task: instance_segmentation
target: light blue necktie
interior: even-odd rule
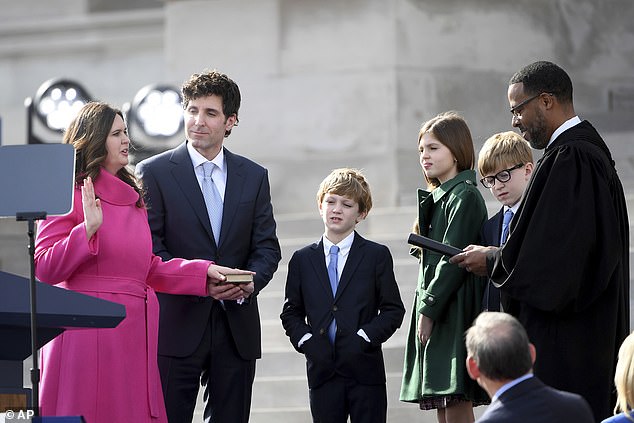
[[[333,298],[336,294],[338,284],[338,273],[337,268],[339,247],[335,245],[331,245],[329,252],[329,263],[327,269],[333,296]],[[336,332],[336,322],[333,318],[333,320],[329,326],[328,331],[329,338],[332,344],[334,344]]]
[[[502,228],[502,232],[500,240],[500,246],[504,245],[508,237],[509,233],[509,226],[511,220],[512,220],[514,213],[509,207],[504,214],[503,219]]]
[[[219,245],[221,230],[223,211],[223,201],[212,177],[212,173],[216,165],[211,162],[206,162],[202,164],[204,176],[202,184],[202,191],[210,221],[214,238],[217,246]]]

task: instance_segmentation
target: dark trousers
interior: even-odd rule
[[[229,329],[227,317],[221,303],[214,301],[209,322],[199,346],[191,356],[185,357],[158,356],[158,360],[169,423],[191,423],[195,407],[200,383],[204,386],[205,409],[204,414],[205,422],[216,423],[247,423],[249,419],[253,383],[255,375],[255,360],[243,360],[239,355]]]
[[[385,423],[387,412],[387,396],[385,384],[379,385],[361,385],[352,379],[337,375],[318,387],[310,389],[310,407],[314,423],[346,423],[349,415],[351,423]]]

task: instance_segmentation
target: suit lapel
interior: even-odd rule
[[[499,212],[495,216],[495,225],[491,226],[494,231],[491,235],[491,237],[494,241],[494,246],[500,246],[500,241],[502,229],[504,213],[504,207],[502,207]]]
[[[171,174],[189,202],[194,212],[207,232],[212,243],[214,243],[209,218],[202,193],[195,174],[192,163],[187,150],[185,142],[174,150],[170,158],[170,162],[174,165],[171,170]]]
[[[364,252],[364,245],[366,240],[355,231],[354,239],[347,259],[340,279],[335,298],[336,299],[341,296],[344,291],[350,282],[357,268],[363,260]]]
[[[311,248],[310,262],[312,263],[318,282],[329,296],[333,298],[332,290],[331,288],[327,270],[326,265],[323,243],[323,240],[319,240],[321,241],[312,245]]]
[[[233,221],[232,216],[234,216],[238,209],[244,186],[246,182],[246,176],[242,168],[242,163],[237,159],[235,155],[226,149],[224,149],[225,159],[227,167],[227,177],[223,209],[222,227],[221,232],[220,244],[222,245],[231,229],[231,225]]]

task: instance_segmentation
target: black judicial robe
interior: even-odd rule
[[[547,149],[537,165],[523,201],[512,223],[507,242],[488,263],[492,280],[500,286],[504,310],[517,317],[524,326],[537,351],[534,373],[549,386],[581,394],[591,404],[597,422],[613,414],[614,398],[613,379],[619,345],[629,333],[629,226],[624,192],[609,151],[603,140],[589,122],[583,121],[560,135]]]

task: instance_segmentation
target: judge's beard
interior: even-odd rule
[[[532,148],[540,150],[546,148],[549,141],[549,137],[547,137],[546,124],[546,120],[544,116],[540,110],[537,110],[535,119],[531,126],[525,128],[528,135],[528,140]]]

